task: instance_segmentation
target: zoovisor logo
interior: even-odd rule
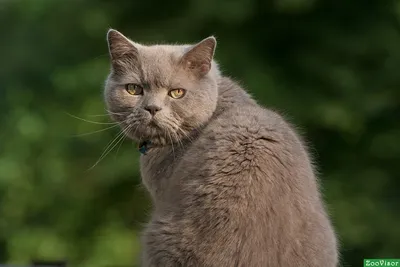
[[[389,267],[395,266],[400,267],[400,259],[364,259],[364,267],[374,267],[378,266]]]

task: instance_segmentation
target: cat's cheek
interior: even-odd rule
[[[131,95],[124,90],[116,90],[113,95],[113,98],[117,104],[118,105],[121,107],[130,108],[136,107],[140,105],[140,101],[142,100],[142,96]]]

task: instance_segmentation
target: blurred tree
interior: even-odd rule
[[[144,189],[140,188],[136,148],[128,141],[115,146],[112,153],[90,169],[119,130],[109,123],[102,100],[102,87],[109,68],[105,34],[109,27],[116,28],[138,42],[194,42],[215,33],[219,43],[216,56],[225,73],[241,81],[261,103],[285,113],[289,120],[298,125],[309,143],[320,171],[324,193],[341,241],[344,266],[360,266],[363,258],[400,257],[399,169],[397,165],[400,160],[400,77],[398,73],[400,62],[399,2],[387,0],[374,1],[282,0],[266,1],[256,0],[118,1],[90,0],[86,1],[4,0],[0,2],[0,55],[2,66],[0,70],[0,121],[1,125],[0,168],[0,262],[27,263],[33,258],[50,260],[67,259],[75,265],[84,266],[128,265],[136,259],[139,248],[137,234],[146,220],[150,205]],[[71,117],[68,113],[87,119],[105,124],[93,124]]]

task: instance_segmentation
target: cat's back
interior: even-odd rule
[[[242,171],[248,171],[256,175],[260,171],[266,171],[277,168],[281,177],[285,177],[284,182],[289,182],[291,172],[296,175],[303,174],[311,183],[315,180],[308,154],[301,140],[293,128],[281,115],[258,104],[238,85],[228,78],[222,78],[220,82],[219,102],[213,117],[203,130],[199,138],[187,152],[186,156],[207,161],[212,158],[212,163],[205,166],[215,165],[219,161],[223,164],[234,165]]]
[[[215,152],[216,157],[220,156],[223,158],[229,154],[234,154],[241,158],[245,157],[250,160],[250,154],[253,155],[255,160],[263,158],[267,161],[270,156],[278,156],[283,160],[282,164],[291,164],[293,159],[297,156],[305,160],[304,165],[312,167],[309,163],[307,152],[300,139],[293,129],[281,115],[260,105],[237,84],[228,78],[222,78],[219,84],[219,100],[218,105],[213,117],[203,131],[198,141],[195,145],[194,150],[201,150],[205,154],[212,154]],[[252,162],[257,163],[258,167],[262,169],[262,162]]]
[[[204,129],[201,135],[187,152],[180,171],[181,185],[182,212],[186,218],[190,218],[192,235],[198,236],[192,240],[199,240],[204,233],[216,237],[212,242],[212,247],[224,247],[224,251],[213,251],[206,248],[202,251],[217,262],[223,262],[222,257],[237,257],[237,266],[318,266],[323,263],[327,266],[334,266],[336,243],[332,229],[321,202],[313,170],[305,148],[296,134],[285,120],[275,112],[261,107],[246,94],[243,90],[230,80],[221,80],[220,99],[214,117]]]
[[[228,133],[235,134],[246,134],[249,138],[254,137],[258,137],[256,131],[262,135],[266,131],[262,131],[267,129],[272,137],[273,132],[283,134],[292,133],[291,128],[280,114],[265,108],[260,105],[243,89],[235,82],[228,78],[222,77],[219,83],[219,98],[218,105],[213,118],[210,121],[205,132],[206,136],[209,129],[209,134],[214,135],[217,133],[223,135]]]

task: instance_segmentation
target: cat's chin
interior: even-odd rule
[[[153,126],[147,125],[142,130],[142,131],[137,130],[136,132],[130,132],[126,133],[127,137],[134,141],[136,143],[146,142],[150,142],[155,146],[164,146],[169,144],[175,140],[171,139],[171,135],[165,134],[164,132],[160,133],[162,131],[158,128]],[[174,135],[173,133],[172,136]]]
[[[136,144],[140,144],[144,142],[152,143],[150,144],[153,146],[165,146],[170,144],[171,142],[171,141],[161,136],[156,136],[152,137],[143,137],[139,139],[138,137],[130,137]]]
[[[131,130],[125,132],[127,137],[132,140],[136,143],[147,142],[151,142],[155,146],[160,146],[171,145],[169,144],[180,142],[182,137],[178,132],[159,121],[155,119],[144,119],[140,121],[140,126],[136,127],[135,126],[131,127],[128,125],[124,126]]]

